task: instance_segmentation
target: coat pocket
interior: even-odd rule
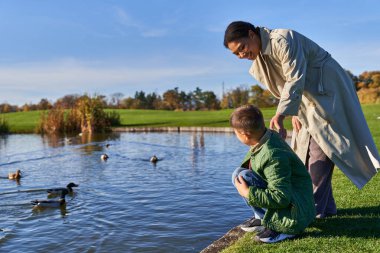
[[[311,109],[315,110],[318,115],[327,121],[331,123],[334,119],[335,111],[335,92],[328,86],[332,85],[323,74],[321,67],[308,67],[306,74],[306,77],[304,91],[304,95],[308,98],[309,102],[306,106],[306,110]]]

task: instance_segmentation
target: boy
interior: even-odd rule
[[[278,242],[288,238],[292,238],[303,231],[314,219],[315,215],[315,210],[311,178],[302,162],[283,139],[274,131],[266,129],[262,113],[257,107],[251,105],[247,105],[238,108],[233,112],[230,118],[230,124],[240,142],[249,146],[250,149],[242,163],[241,168],[237,168],[232,176],[232,180],[240,195],[245,198],[246,202],[253,207],[254,217],[242,224],[241,228],[246,231],[255,231],[259,233],[254,237],[255,241],[270,243]]]

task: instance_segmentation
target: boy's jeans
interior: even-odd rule
[[[253,185],[259,188],[265,188],[267,187],[267,183],[258,175],[253,170],[239,167],[237,168],[236,168],[232,175],[232,182],[235,187],[235,178],[241,175],[248,185],[249,186],[253,186]],[[253,210],[255,218],[259,219],[263,219],[266,209],[251,206],[248,204],[248,200],[245,198],[243,198],[248,206],[250,206]]]

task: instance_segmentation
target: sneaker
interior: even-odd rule
[[[268,228],[265,228],[262,232],[258,233],[253,239],[258,242],[270,243],[274,243],[282,241],[286,239],[294,238],[297,235],[284,234],[274,231]]]
[[[264,226],[262,226],[261,221],[260,219],[257,219],[253,217],[253,218],[250,219],[241,224],[240,227],[243,230],[247,232],[260,232],[264,230]]]

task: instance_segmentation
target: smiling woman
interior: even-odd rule
[[[254,27],[251,23],[232,23],[227,29],[225,38],[224,39],[224,46],[232,51],[232,53],[239,57],[241,59],[255,60],[259,54],[261,47],[261,43],[259,29]]]
[[[247,22],[237,21],[231,23],[226,29],[224,39],[224,46],[241,59],[247,59],[253,61],[250,72],[256,80],[266,85],[268,89],[279,101],[276,113],[270,122],[270,128],[277,128],[282,138],[287,137],[283,122],[286,116],[292,116],[293,132],[292,147],[307,166],[313,181],[317,215],[320,218],[336,214],[336,207],[332,192],[331,181],[334,165],[338,166],[360,190],[375,175],[380,165],[380,158],[365,119],[351,79],[343,68],[332,58],[330,54],[310,39],[295,31],[286,29],[270,29],[263,27],[257,27]]]

